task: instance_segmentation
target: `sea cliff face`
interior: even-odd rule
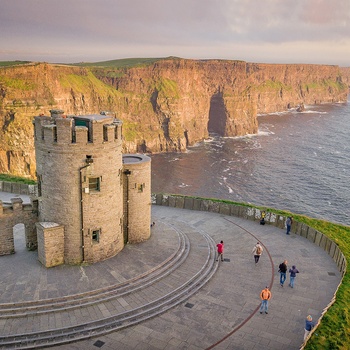
[[[157,152],[184,151],[186,147],[206,138],[210,132],[215,132],[223,136],[239,136],[256,133],[258,129],[257,114],[284,110],[303,104],[311,104],[346,101],[348,93],[348,86],[343,80],[341,69],[336,66],[308,65],[260,64],[237,61],[209,60],[205,61],[178,59],[163,59],[148,65],[127,68],[105,67],[80,67],[48,64],[42,63],[0,68],[0,172],[24,176],[35,177],[35,161],[32,120],[34,116],[42,114],[49,115],[50,109],[62,109],[67,114],[91,114],[106,111],[115,112],[117,118],[123,120],[124,152]]]

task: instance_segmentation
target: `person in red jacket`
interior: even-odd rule
[[[223,256],[224,250],[224,243],[221,239],[220,243],[217,244],[217,255],[218,253],[216,261],[218,261],[219,258],[221,258],[222,263],[224,260]]]

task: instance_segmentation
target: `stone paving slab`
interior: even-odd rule
[[[3,273],[0,278],[0,303],[11,301],[30,300],[70,293],[76,293],[130,278],[142,270],[146,270],[158,264],[174,250],[178,240],[169,230],[160,233],[161,222],[181,225],[185,223],[200,232],[207,233],[217,242],[225,240],[225,263],[218,262],[219,267],[215,275],[203,288],[184,303],[159,316],[122,330],[94,338],[56,347],[49,349],[151,349],[293,349],[298,349],[302,343],[305,316],[311,313],[316,320],[333,296],[341,278],[336,266],[330,257],[321,249],[302,237],[294,235],[286,236],[284,231],[269,225],[261,226],[256,222],[213,213],[152,206],[152,221],[156,221],[151,240],[134,246],[128,245],[115,257],[91,266],[63,266],[51,269],[44,269],[37,260],[36,252],[28,252],[17,243],[17,254],[0,258]],[[285,259],[289,261],[288,267],[295,263],[300,272],[296,279],[294,289],[279,286],[278,264]],[[260,305],[259,294],[264,285],[270,285],[272,293],[268,315],[261,315],[256,311]],[[259,263],[255,265],[252,253],[253,247],[257,240],[261,241],[265,249]],[[49,316],[41,322],[47,322],[55,328],[64,325],[65,320]],[[76,312],[76,318],[90,317],[79,308]],[[109,310],[94,310],[103,314]],[[0,328],[6,324],[0,319]]]

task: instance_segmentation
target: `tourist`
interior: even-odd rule
[[[261,225],[265,225],[265,218],[266,214],[265,211],[262,211],[261,215],[260,224]]]
[[[305,322],[304,337],[304,341],[306,340],[314,326],[314,323],[312,321],[312,316],[310,315],[309,314],[306,318]]]
[[[296,274],[299,273],[299,272],[295,265],[294,264],[290,270],[289,268],[290,277],[290,281],[289,286],[292,288],[294,288],[294,285]]]
[[[261,301],[260,314],[264,313],[263,312],[264,309],[266,315],[267,313],[268,315],[268,302],[271,298],[272,295],[267,285],[265,288],[265,289],[262,290],[260,294]]]
[[[287,260],[284,260],[279,266],[279,270],[278,270],[280,274],[280,284],[282,288],[286,279],[287,265]]]
[[[224,251],[224,243],[221,239],[220,243],[217,244],[217,258],[216,260],[217,262],[220,257],[222,262],[224,261],[223,255]]]
[[[261,242],[257,242],[257,243],[254,247],[252,252],[254,256],[255,262],[255,264],[257,264],[259,260],[261,255],[262,255],[263,249],[260,243]]]
[[[286,225],[286,230],[287,228],[286,234],[289,235],[290,233],[291,228],[293,221],[293,219],[290,215],[288,218],[287,216]]]

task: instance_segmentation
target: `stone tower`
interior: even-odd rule
[[[138,243],[150,238],[150,228],[151,206],[150,197],[151,199],[151,190],[150,185],[151,181],[150,170],[150,164],[151,160],[148,156],[140,154],[125,154],[123,157],[123,187],[124,209],[124,225],[123,229],[124,233],[124,241],[130,243]]]
[[[36,162],[39,198],[38,251],[39,259],[45,266],[53,266],[61,263],[74,264],[85,262],[92,263],[106,259],[115,255],[124,247],[123,226],[124,211],[123,204],[123,164],[121,151],[122,147],[122,123],[113,116],[106,113],[98,115],[72,116],[65,116],[61,110],[53,110],[50,117],[40,116],[34,118]],[[147,226],[149,227],[150,217]]]

